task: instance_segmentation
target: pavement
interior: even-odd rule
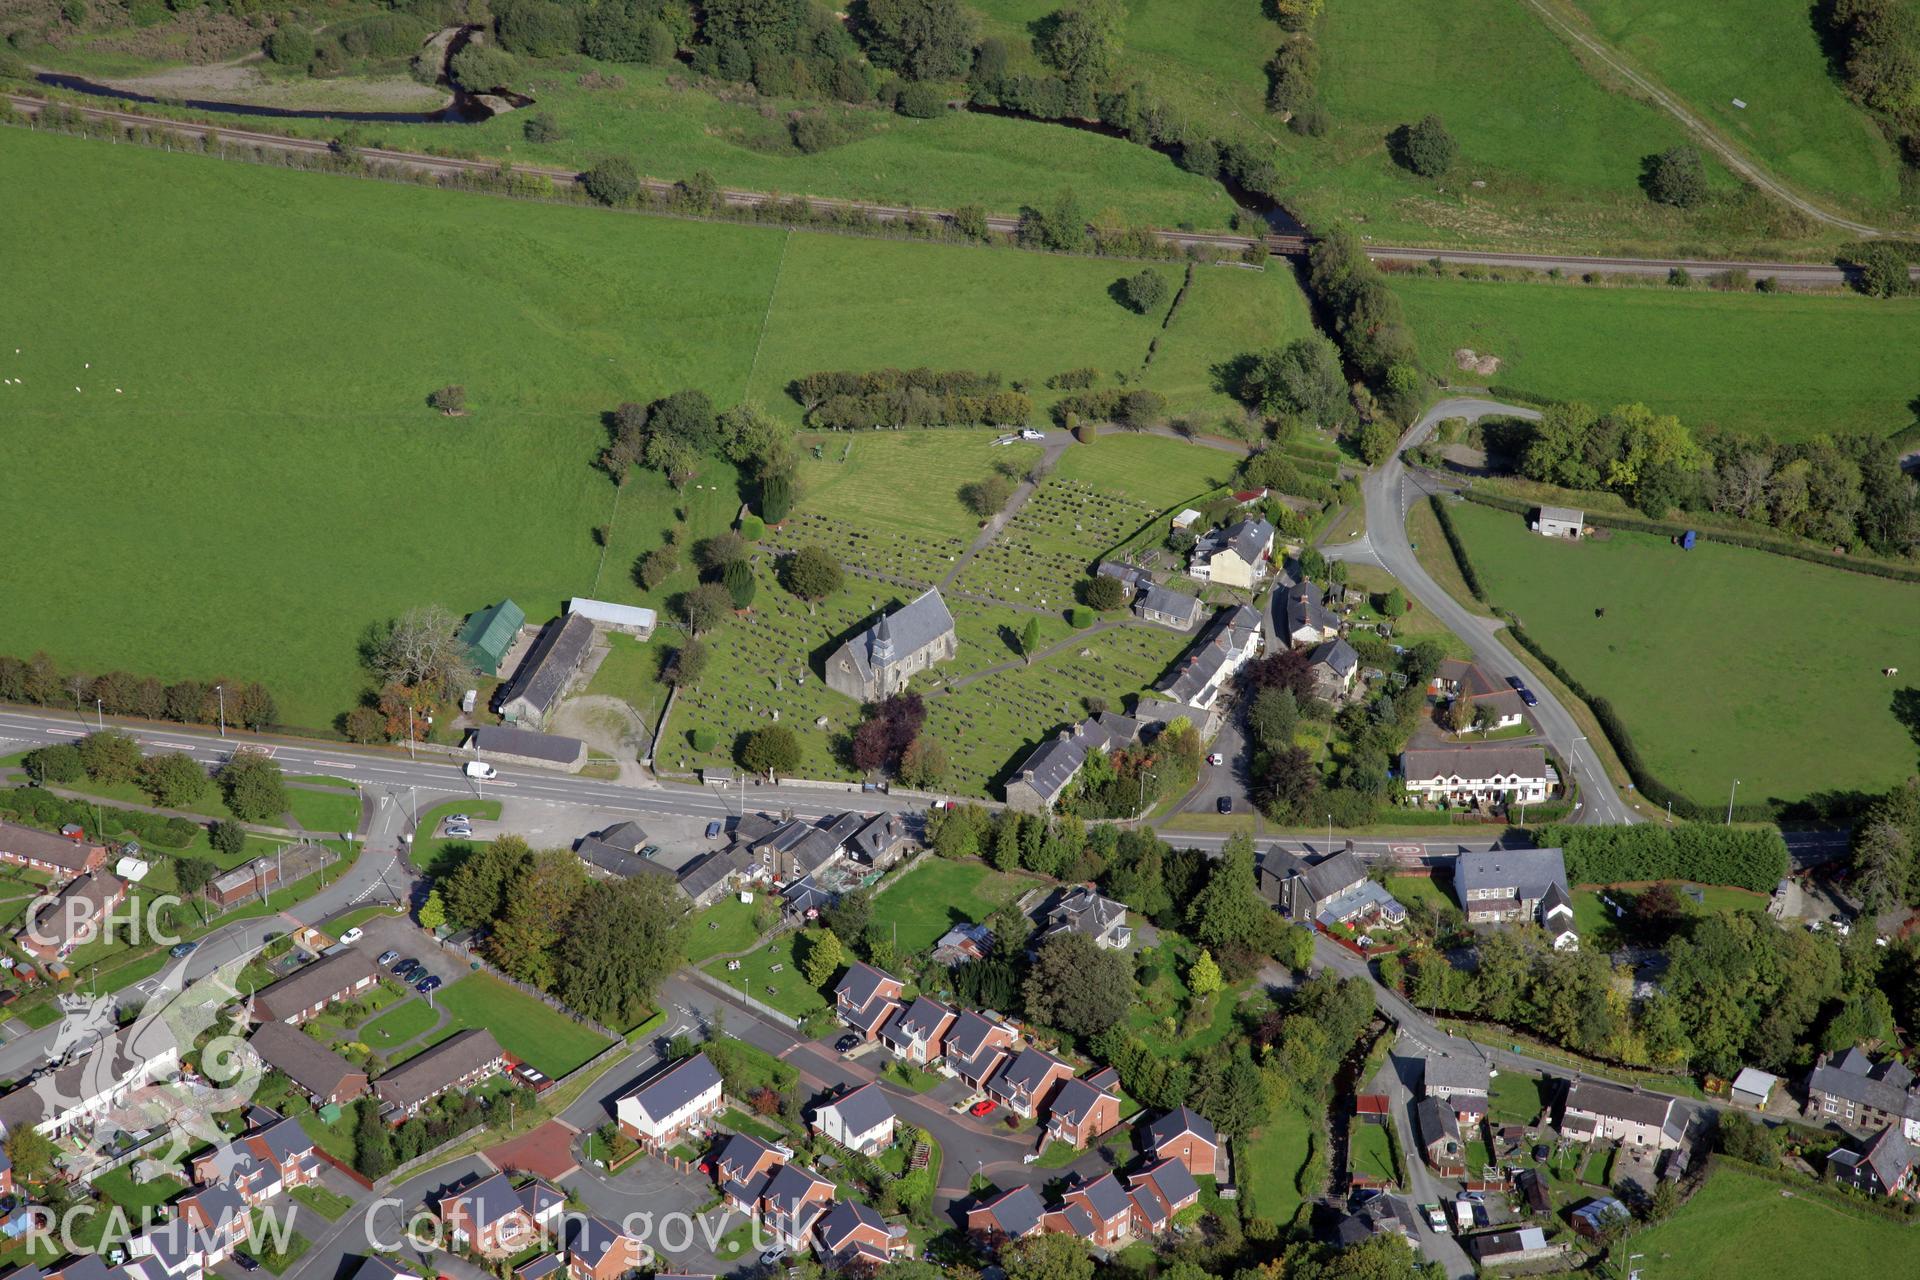
[[[1468,644],[1475,660],[1497,681],[1513,676],[1524,680],[1539,700],[1528,712],[1580,787],[1581,800],[1576,823],[1629,823],[1644,820],[1621,798],[1592,745],[1564,706],[1498,638],[1502,625],[1468,610],[1439,586],[1418,562],[1406,533],[1406,516],[1412,502],[1423,496],[1412,483],[1401,453],[1417,446],[1442,419],[1502,416],[1538,419],[1539,410],[1476,398],[1456,398],[1439,402],[1427,410],[1404,434],[1393,456],[1362,479],[1367,531],[1365,537],[1324,549],[1328,558],[1372,561],[1392,574],[1404,589]]]

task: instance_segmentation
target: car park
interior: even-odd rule
[[[397,978],[408,979],[423,967],[418,960],[409,957],[402,960],[394,966],[392,971]]]
[[[377,962],[380,966],[385,967],[390,965],[399,958],[399,953],[395,950],[390,949],[384,952],[378,957]]]
[[[360,927],[351,927],[339,936],[339,942],[343,945],[350,945],[359,941],[365,935]]]

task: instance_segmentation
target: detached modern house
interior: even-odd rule
[[[517,1254],[548,1230],[565,1213],[565,1194],[539,1178],[517,1189],[504,1173],[496,1173],[439,1199],[437,1208],[455,1246],[471,1248],[493,1258]]]
[[[1061,1084],[1048,1106],[1047,1136],[1077,1149],[1084,1149],[1118,1126],[1120,1103],[1117,1093],[1118,1075],[1109,1066],[1087,1077],[1068,1079]]]
[[[816,1109],[813,1125],[815,1131],[831,1141],[869,1156],[892,1145],[895,1137],[896,1119],[892,1106],[877,1084],[870,1082],[845,1091]]]
[[[911,1005],[884,1022],[880,1031],[880,1039],[895,1057],[918,1066],[930,1066],[944,1057],[944,1036],[957,1018],[955,1010],[922,994]]]
[[[1039,1233],[1046,1210],[1039,1193],[1032,1186],[1022,1185],[996,1195],[968,1210],[966,1214],[966,1224],[968,1233],[988,1246],[993,1247]]]
[[[1327,927],[1338,925],[1355,928],[1378,926],[1396,929],[1406,921],[1405,909],[1384,887],[1370,878],[1366,866],[1355,853],[1342,851],[1313,863],[1276,846],[1261,853],[1256,860],[1256,884],[1265,899],[1297,923]]]
[[[616,1100],[615,1114],[623,1130],[648,1150],[657,1151],[670,1147],[695,1128],[724,1109],[722,1076],[703,1052],[669,1065]]]
[[[816,1251],[833,1269],[842,1273],[860,1274],[881,1267],[897,1256],[909,1256],[912,1251],[905,1226],[891,1226],[878,1211],[858,1201],[842,1200],[819,1218],[814,1227]]]
[[[946,1037],[945,1055],[947,1068],[964,1083],[975,1090],[984,1090],[986,1083],[1001,1065],[1011,1057],[1017,1037],[1005,1023],[991,1020],[972,1010],[961,1011]]]
[[[888,1017],[901,1007],[902,985],[898,979],[863,962],[855,962],[842,977],[835,989],[835,1011],[846,1025],[869,1041],[876,1039]]]
[[[616,1280],[643,1267],[650,1256],[645,1242],[597,1216],[589,1215],[573,1224],[567,1247],[568,1273],[572,1280]]]
[[[1216,1128],[1206,1118],[1183,1106],[1159,1116],[1147,1125],[1145,1131],[1147,1153],[1156,1160],[1177,1159],[1196,1177],[1215,1175],[1219,1143]]]
[[[1020,1117],[1031,1118],[1047,1105],[1060,1085],[1074,1076],[1072,1065],[1039,1048],[1027,1047],[985,1082],[985,1092]]]
[[[1127,911],[1124,904],[1103,896],[1090,884],[1057,891],[1052,901],[1043,908],[1036,945],[1062,933],[1080,933],[1090,937],[1101,949],[1124,950],[1132,943],[1132,931],[1126,922]]]

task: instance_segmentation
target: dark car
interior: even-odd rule
[[[1534,692],[1523,685],[1517,692],[1524,704],[1530,708],[1538,706],[1538,699]]]
[[[256,1272],[261,1265],[246,1252],[236,1250],[232,1255],[234,1262],[243,1270],[249,1272]]]
[[[412,977],[414,973],[424,968],[418,960],[408,957],[393,966],[394,975],[404,980]]]
[[[834,1047],[837,1052],[845,1054],[850,1052],[862,1043],[861,1037],[856,1034],[849,1033],[839,1038]]]
[[[169,949],[169,955],[175,958],[182,958],[192,953],[197,948],[198,943],[194,941],[182,941]]]
[[[1221,814],[1231,814],[1233,811],[1233,798],[1228,795],[1221,795],[1217,802],[1217,811]]]
[[[429,975],[414,985],[417,992],[424,994],[429,994],[443,985],[443,981],[439,976]]]
[[[1525,687],[1524,683],[1519,677],[1513,676],[1508,676],[1505,681],[1517,692],[1522,691]]]
[[[715,819],[708,824],[705,832],[706,838],[711,839],[716,838],[721,835],[724,825],[723,820]]]

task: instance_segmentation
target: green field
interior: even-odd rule
[[[1036,881],[996,871],[982,863],[925,857],[918,865],[888,885],[874,900],[870,927],[893,932],[896,954],[909,957],[927,949],[958,922],[982,922],[993,910],[1035,886]]]
[[[1826,196],[1839,208],[1885,213],[1900,197],[1899,158],[1871,118],[1848,99],[1833,75],[1807,7],[1770,0],[1573,0],[1599,36],[1655,77],[1781,179],[1816,197]]]
[[[332,835],[349,834],[357,830],[360,816],[359,798],[353,793],[308,790],[291,786],[287,790],[291,813],[303,828],[310,832]]]
[[[1612,701],[1653,775],[1704,805],[1722,802],[1737,777],[1741,802],[1795,801],[1832,788],[1878,792],[1910,773],[1914,741],[1891,712],[1900,684],[1881,676],[1883,666],[1920,670],[1920,588],[1757,551],[1704,542],[1688,553],[1658,537],[1614,531],[1609,539],[1571,543],[1532,535],[1521,516],[1463,502],[1450,510],[1489,597],[1518,616],[1530,634],[1591,691]]]
[[[1646,1254],[1640,1264],[1648,1276],[1672,1280],[1716,1280],[1733,1275],[1749,1280],[1797,1280],[1810,1275],[1882,1272],[1898,1257],[1912,1257],[1911,1230],[1878,1218],[1849,1212],[1823,1199],[1803,1194],[1786,1194],[1774,1183],[1731,1168],[1722,1168],[1669,1220],[1633,1237],[1632,1252]]]
[[[1913,369],[1896,353],[1920,347],[1920,300],[1874,301],[1849,295],[1737,294],[1655,287],[1621,288],[1441,280],[1430,277],[1393,276],[1429,370],[1460,382],[1475,379],[1456,370],[1451,353],[1463,347],[1504,361],[1491,380],[1555,399],[1580,399],[1601,407],[1636,401],[1678,417],[1695,429],[1711,426],[1793,440],[1824,433],[1863,432],[1886,436],[1915,424]]]
[[[684,957],[687,963],[697,965],[714,956],[744,950],[752,946],[759,935],[755,928],[755,915],[765,901],[757,896],[755,903],[742,903],[736,895],[730,895],[692,917]]]
[[[691,539],[720,528],[740,501],[731,467],[710,463],[698,487],[676,496],[651,472],[618,491],[590,466],[611,405],[693,384],[723,404],[821,367],[869,367],[885,360],[984,365],[1034,380],[1081,362],[1136,371],[1156,330],[1107,296],[1120,264],[993,250],[911,245],[528,204],[266,169],[19,131],[0,155],[0,217],[35,250],[8,278],[13,314],[39,317],[6,343],[8,418],[22,428],[8,476],[23,491],[69,488],[78,459],[117,495],[78,536],[54,503],[21,510],[12,549],[37,569],[0,620],[0,653],[47,649],[70,667],[263,680],[291,725],[328,725],[366,686],[355,643],[372,621],[435,600],[462,612],[511,595],[538,621],[573,593],[653,603],[692,582],[686,573],[646,598],[626,570],[685,510]],[[1169,333],[1168,393],[1209,404],[1193,373],[1217,341],[1219,360],[1292,333],[1305,312],[1289,277],[1209,267]],[[472,415],[447,421],[423,407],[425,393],[451,380],[468,386]],[[164,626],[187,600],[219,625]],[[94,250],[109,237],[129,268],[98,270]],[[473,514],[511,526],[508,539],[475,536]],[[610,520],[614,539],[603,557],[589,533]],[[885,279],[883,306],[855,295]],[[130,272],[143,306],[123,305]],[[216,246],[199,232],[215,220],[224,228]]]
[[[988,430],[945,430],[878,434],[831,433],[801,437],[805,452],[797,476],[802,514],[842,525],[846,516],[905,535],[924,546],[931,543],[930,535],[956,541],[951,551],[958,552],[976,532],[981,521],[963,506],[958,495],[961,485],[989,476],[996,464],[1005,463],[1023,471],[1042,456],[1043,449],[1030,443],[991,447],[990,443],[1004,433]],[[896,550],[889,548],[887,569],[895,574],[904,571]],[[941,563],[928,566],[945,573],[944,551]]]
[[[1278,1115],[1263,1126],[1253,1137],[1238,1140],[1235,1147],[1236,1181],[1240,1183],[1244,1213],[1280,1224],[1289,1223],[1303,1203],[1297,1180],[1310,1155],[1313,1126],[1319,1122],[1295,1106],[1283,1106]]]
[[[434,1002],[451,1016],[460,1028],[484,1028],[491,1031],[506,1051],[556,1080],[565,1076],[606,1048],[610,1042],[589,1028],[486,973],[471,973],[435,993]]]
[[[1062,457],[1055,473],[1062,480],[1077,480],[1097,488],[1125,493],[1162,510],[1226,485],[1240,459],[1234,453],[1163,437],[1115,433],[1102,436],[1092,444],[1072,447]]]

